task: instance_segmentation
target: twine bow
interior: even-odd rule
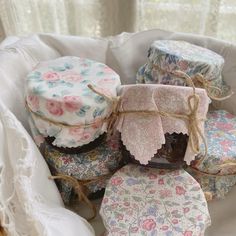
[[[222,94],[222,90],[219,88],[215,86],[212,86],[210,81],[206,80],[202,74],[201,73],[197,73],[191,77],[189,76],[195,86],[195,87],[204,88],[211,99],[221,101],[226,99],[232,96],[233,94],[232,90],[227,96],[221,97],[220,97]],[[152,64],[154,70],[157,70],[164,74],[165,73],[171,74],[172,75],[181,77],[179,78],[184,78],[186,74],[187,73],[179,74],[179,75],[175,72],[177,72],[177,70],[169,71],[171,70],[166,70],[162,69],[159,65],[155,64]],[[216,94],[218,95],[217,97],[212,94]]]
[[[205,150],[204,157],[207,153],[207,144],[204,136],[201,131],[199,127],[199,121],[202,119],[199,119],[197,114],[199,105],[199,97],[196,93],[194,84],[191,78],[185,73],[181,71],[176,71],[173,73],[180,76],[186,80],[187,84],[193,88],[193,94],[188,97],[189,114],[178,114],[166,112],[155,110],[135,110],[121,111],[120,106],[122,98],[118,97],[114,97],[108,96],[104,94],[90,84],[88,86],[92,91],[105,98],[112,106],[112,110],[114,112],[111,116],[106,119],[108,123],[108,133],[113,133],[115,124],[117,124],[121,115],[129,114],[152,115],[159,115],[165,117],[178,118],[187,121],[188,125],[189,141],[192,149],[195,154],[199,153],[200,149],[200,144],[199,137],[201,138],[204,144]]]
[[[84,202],[92,209],[93,213],[93,215],[87,219],[89,221],[95,218],[97,214],[97,211],[95,205],[87,198],[88,189],[87,185],[92,184],[90,183],[96,182],[100,180],[103,180],[107,178],[112,176],[112,174],[109,174],[96,177],[91,179],[83,180],[79,180],[74,177],[67,175],[59,174],[55,176],[49,176],[48,178],[53,180],[57,179],[64,180],[71,185],[78,196],[79,200],[79,201]]]
[[[113,134],[114,128],[115,125],[118,120],[120,103],[120,98],[119,96],[115,96],[117,97],[107,95],[96,89],[93,85],[89,84],[88,83],[88,88],[89,88],[95,93],[103,97],[111,106],[111,111],[107,118],[104,119],[104,122],[107,122],[107,126],[108,134],[111,135]]]
[[[192,79],[192,80],[195,86],[200,88],[204,88],[206,91],[208,95],[211,99],[221,101],[226,99],[232,96],[233,92],[229,93],[229,95],[222,97],[221,98],[222,92],[223,91],[219,88],[215,86],[212,86],[210,81],[206,80],[203,76],[202,74],[198,73],[190,78]],[[212,94],[216,94],[218,95],[217,97]]]
[[[188,168],[194,172],[198,173],[200,175],[207,176],[218,177],[231,176],[235,176],[236,174],[236,162],[232,161],[229,160],[219,165],[216,165],[215,168],[219,170],[215,173],[211,173],[204,171],[200,170],[196,167],[190,165]],[[230,173],[222,173],[225,168],[230,168],[234,169],[234,172]],[[202,163],[203,159],[202,157],[198,162],[198,166]]]

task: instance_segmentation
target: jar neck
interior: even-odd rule
[[[54,137],[49,137],[49,136],[45,138],[45,139],[47,143],[48,144],[56,150],[62,153],[69,154],[74,154],[85,153],[91,151],[99,146],[106,138],[106,134],[102,134],[104,135],[100,135],[98,138],[91,142],[82,146],[70,148],[64,147],[58,147],[52,144],[55,139]]]

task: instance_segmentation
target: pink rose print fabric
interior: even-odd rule
[[[198,183],[184,170],[159,170],[155,168],[149,168],[132,164],[130,164],[117,171],[109,181],[105,193],[100,210],[100,214],[102,218],[107,231],[107,236],[138,236],[142,235],[149,236],[197,236],[204,235],[205,230],[211,223],[206,201],[203,193]]]
[[[106,131],[106,124],[104,124],[103,119],[110,115],[111,110],[111,106],[106,100],[89,89],[88,84],[100,87],[110,96],[117,96],[117,90],[120,85],[120,77],[113,70],[104,64],[98,62],[83,58],[67,56],[53,60],[40,63],[36,66],[32,72],[28,74],[26,81],[26,98],[27,104],[32,113],[32,117],[37,128],[44,137],[48,136],[52,136],[56,138],[53,144],[60,147],[77,147],[89,143]],[[55,124],[58,122],[69,125],[77,125],[73,128],[77,132],[71,131],[70,127],[63,126]]]
[[[64,112],[63,111],[61,103],[53,101],[54,100],[47,100],[46,105],[46,109],[47,109],[49,113],[55,116],[59,116],[63,115]]]
[[[60,75],[59,74],[55,72],[49,72],[51,71],[44,73],[43,76],[43,80],[50,81],[55,81],[60,79]]]
[[[205,135],[207,139],[208,145],[208,154],[206,158],[202,159],[202,154],[199,154],[195,161],[191,162],[191,166],[203,172],[214,174],[218,174],[218,176],[206,176],[202,174],[189,170],[192,175],[199,181],[204,191],[211,192],[214,199],[215,198],[224,198],[225,196],[232,188],[236,183],[236,175],[231,175],[236,172],[236,165],[234,165],[236,162],[236,116],[231,114],[224,110],[216,110],[214,111],[210,111],[207,116],[207,120],[205,124]],[[231,165],[227,165],[227,163],[234,163]],[[227,175],[225,176],[219,176],[221,175]]]
[[[188,134],[188,124],[185,119],[173,118],[168,116],[154,115],[149,115],[137,113],[129,113],[121,116],[117,125],[117,129],[121,132],[121,137],[123,142],[126,147],[135,158],[137,160],[142,164],[147,164],[165,142],[165,133],[179,133]],[[121,100],[120,111],[138,111],[142,110],[147,111],[155,111],[179,114],[189,114],[190,111],[187,102],[188,98],[193,93],[192,88],[188,87],[157,85],[127,85],[121,87],[121,93],[120,91]],[[199,127],[204,134],[204,120],[206,117],[210,100],[209,99],[204,89],[196,89],[196,93],[200,99],[199,107],[197,113],[199,119]],[[188,144],[184,159],[188,164],[195,158],[195,154],[191,148],[190,144]]]

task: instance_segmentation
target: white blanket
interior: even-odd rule
[[[1,77],[0,81],[1,101],[5,104],[0,106],[0,207],[0,219],[8,230],[10,235],[64,235],[69,236],[74,235],[89,236],[94,234],[90,226],[85,220],[64,208],[55,185],[47,179],[49,171],[43,159],[38,152],[30,137],[14,116],[22,123],[28,131],[27,115],[24,106],[24,79],[26,75],[39,61],[46,60],[68,55],[87,57],[107,64],[117,72],[121,77],[123,84],[129,84],[134,83],[137,70],[147,59],[147,51],[152,41],[159,39],[167,39],[184,40],[210,49],[222,55],[225,59],[225,65],[223,71],[224,80],[236,91],[236,46],[229,43],[202,36],[169,32],[158,30],[151,30],[132,34],[124,33],[114,37],[103,39],[88,38],[72,36],[49,35],[45,34],[35,35],[17,40],[17,38],[6,39],[0,47],[0,69]],[[223,201],[215,201],[209,204],[212,220],[212,225],[207,231],[206,236],[234,236],[236,231],[236,208],[234,203],[236,198],[236,187]],[[216,105],[236,114],[236,94],[229,99]],[[96,231],[100,233],[103,229],[102,223],[96,224]]]

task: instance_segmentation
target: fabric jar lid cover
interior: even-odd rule
[[[208,49],[195,45],[189,43],[184,41],[164,40],[158,40],[153,42],[149,50],[148,57],[151,62],[159,66],[161,70],[166,71],[180,70],[190,75],[194,75],[198,73],[202,73],[206,79],[210,81],[218,79],[221,75],[222,70],[224,63],[224,58],[218,54]]]
[[[106,188],[105,194],[100,209],[100,213],[107,231],[107,235],[111,236],[128,235],[135,235],[133,236],[146,235],[171,236],[204,235],[205,230],[211,223],[210,217],[205,197],[199,185],[187,172],[182,169],[173,171],[167,170],[161,170],[130,164],[128,164],[116,172],[111,178]]]
[[[92,60],[76,57],[67,56],[52,60],[39,63],[27,77],[25,89],[26,97],[26,101],[33,118],[36,126],[43,135],[55,137],[53,144],[57,146],[68,147],[75,147],[84,145],[92,141],[105,132],[104,121],[111,113],[111,107],[104,98],[98,95],[88,88],[88,84],[99,87],[99,90],[108,95],[113,96],[117,96],[117,89],[120,85],[120,77],[113,70],[104,64]]]

